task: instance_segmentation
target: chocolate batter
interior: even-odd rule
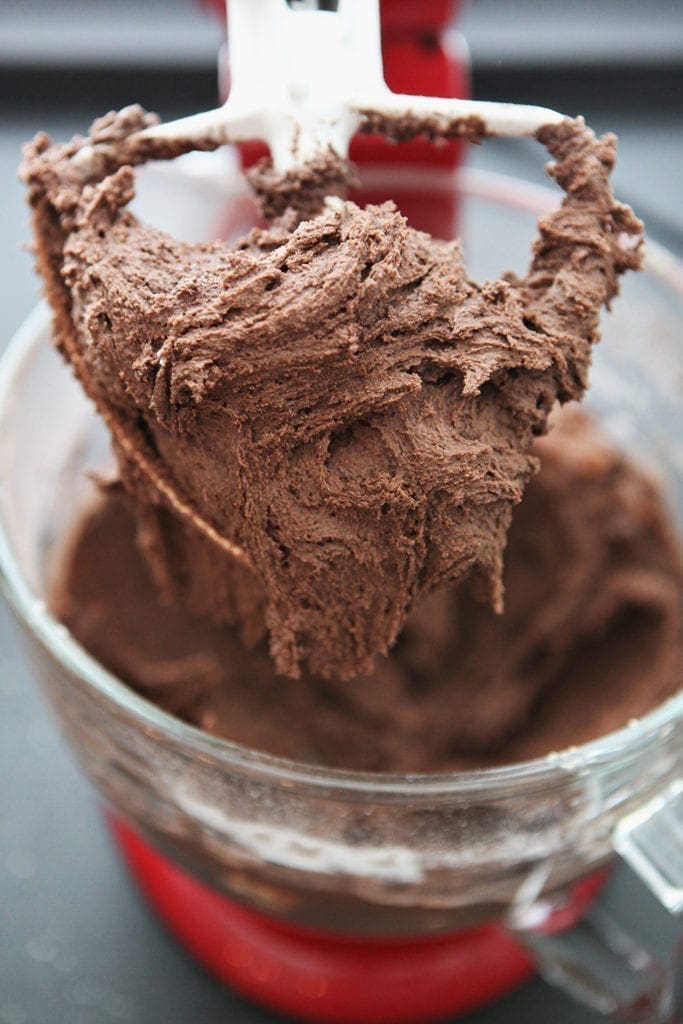
[[[535,442],[534,454],[542,464],[513,517],[505,566],[506,612],[501,616],[473,600],[465,586],[436,591],[412,613],[390,657],[378,659],[374,674],[337,684],[306,675],[297,680],[278,678],[264,644],[247,653],[234,628],[214,625],[179,607],[163,607],[135,543],[135,526],[123,492],[106,496],[78,524],[63,554],[50,596],[53,610],[92,654],[142,694],[193,724],[242,744],[279,755],[346,768],[397,771],[431,771],[515,761],[590,740],[644,713],[678,689],[683,648],[683,564],[657,489],[644,474],[605,442],[582,413],[568,408],[548,436]]]
[[[638,265],[641,226],[628,209],[614,202],[608,180],[615,158],[614,138],[596,139],[580,119],[542,128],[536,135],[556,160],[552,173],[567,194],[563,206],[542,221],[527,277],[476,284],[467,277],[458,243],[444,244],[410,228],[391,203],[362,210],[347,202],[301,224],[294,214],[234,247],[223,243],[187,245],[137,221],[127,208],[135,187],[130,163],[175,153],[135,141],[135,132],[150,120],[141,110],[131,108],[94,124],[89,141],[102,146],[87,183],[76,156],[86,141],[51,147],[44,135],[28,148],[23,172],[33,207],[38,261],[55,314],[55,339],[107,421],[113,436],[124,488],[134,499],[138,541],[166,600],[183,600],[198,613],[240,623],[244,640],[254,644],[268,631],[271,654],[281,674],[358,679],[395,642],[411,610],[442,584],[470,579],[474,595],[501,610],[503,551],[513,510],[536,467],[531,441],[544,432],[553,405],[580,397],[586,387],[591,345],[598,339],[598,310],[616,294],[618,274]],[[303,700],[311,686],[308,676],[283,699],[283,721],[292,719],[284,701]],[[356,682],[334,698],[352,703],[362,698]],[[475,708],[458,712],[465,732]]]

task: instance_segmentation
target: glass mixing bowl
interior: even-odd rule
[[[675,912],[675,865],[662,866],[641,841],[643,820],[666,836],[683,772],[683,694],[595,742],[513,766],[451,774],[402,776],[346,772],[278,759],[205,734],[148,703],[96,662],[51,615],[44,600],[52,556],[92,486],[86,472],[111,460],[105,429],[50,343],[49,315],[40,306],[13,339],[0,365],[0,576],[26,637],[38,678],[77,757],[111,817],[115,835],[146,894],[176,933],[215,973],[269,1006],[312,1020],[381,1021],[424,1020],[482,1005],[529,974],[529,951],[546,974],[609,1014],[641,1001],[649,1015],[628,1020],[662,1020],[672,999],[674,967],[616,952],[625,980],[595,979],[594,965],[577,939],[577,923],[597,891],[617,845],[633,864],[640,856],[652,887]],[[683,288],[677,262],[653,247],[648,270],[625,280],[622,297],[605,321],[588,401],[608,432],[658,475],[679,524],[683,515]],[[236,234],[253,223],[254,213],[241,180],[226,168],[224,155],[193,155],[169,167],[148,168],[140,177],[139,203],[148,219],[185,237]],[[470,172],[459,177],[466,256],[473,275],[481,279],[508,267],[523,269],[537,211],[558,200],[554,193],[498,177]],[[420,206],[435,196],[447,210],[457,184],[448,173],[369,172],[364,187],[397,196],[419,221]],[[606,948],[604,929],[593,923],[589,942]]]

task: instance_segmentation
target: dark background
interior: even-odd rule
[[[0,1024],[264,1024],[275,1019],[222,991],[174,945],[137,898],[107,840],[89,788],[80,777],[34,687],[4,606],[0,601]],[[614,129],[620,137],[620,160],[614,177],[617,195],[632,204],[653,236],[683,256],[683,4],[678,0],[543,0],[471,0],[461,21],[471,49],[476,97],[540,103],[584,116],[597,130]],[[21,191],[15,175],[21,143],[43,128],[59,139],[85,129],[95,115],[136,100],[169,118],[215,105],[216,53],[222,37],[220,21],[187,0],[0,0],[0,350],[40,295],[29,257],[18,248],[29,238]],[[494,1008],[467,1019],[474,1024],[505,1024],[509,1022],[587,1024],[597,1019],[535,981]],[[544,177],[537,151],[522,142],[470,150],[469,163],[539,181]],[[615,883],[612,900],[638,914],[624,878]]]

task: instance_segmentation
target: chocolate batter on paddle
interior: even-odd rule
[[[295,677],[304,669],[319,676],[349,678],[365,672],[393,645],[412,608],[441,584],[469,579],[475,596],[501,609],[503,553],[511,516],[537,463],[530,449],[556,403],[580,398],[586,386],[591,346],[598,338],[599,309],[616,295],[618,274],[638,266],[641,226],[628,209],[614,201],[608,180],[615,158],[614,138],[597,139],[579,118],[543,128],[536,135],[556,160],[552,172],[567,195],[561,208],[542,220],[527,276],[477,284],[468,279],[458,243],[443,243],[410,228],[391,203],[365,209],[342,203],[301,224],[293,214],[241,242],[187,245],[137,221],[127,207],[135,189],[131,162],[174,153],[154,151],[149,139],[138,154],[131,138],[149,119],[139,108],[94,124],[89,142],[107,141],[94,176],[85,184],[73,159],[85,141],[52,147],[42,135],[28,148],[23,170],[34,212],[38,262],[55,315],[55,340],[104,416],[112,433],[124,487],[135,499],[138,539],[163,595],[216,618],[239,623],[245,640],[254,644],[266,630],[277,672]]]

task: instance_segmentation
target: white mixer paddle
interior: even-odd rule
[[[331,153],[345,161],[351,139],[356,132],[378,131],[390,137],[407,138],[424,132],[443,137],[465,136],[476,140],[491,135],[532,135],[542,126],[560,122],[564,115],[539,106],[394,94],[383,79],[379,0],[339,0],[337,11],[294,9],[284,0],[229,0],[229,43],[231,86],[227,101],[219,108],[150,127],[130,139],[132,163],[154,156],[156,146],[173,145],[174,155],[193,149],[214,149],[224,144],[260,139],[269,145],[274,172],[284,174]],[[86,177],[92,169],[97,145],[82,148],[74,159]],[[150,144],[133,151],[143,139]]]

